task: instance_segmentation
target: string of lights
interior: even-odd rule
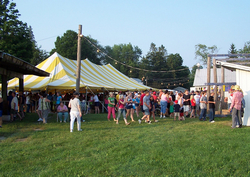
[[[174,70],[163,71],[149,70],[136,67],[131,66],[121,62],[111,57],[103,51],[100,49],[88,39],[88,38],[83,35],[81,36],[94,47],[95,47],[98,53],[100,52],[106,56],[110,59],[116,62],[115,63],[115,64],[119,64],[118,63],[125,66],[130,68],[132,69],[144,71],[148,72],[161,73],[166,73],[177,72],[187,70],[191,68],[186,68]],[[133,70],[129,71],[132,72],[132,71]]]

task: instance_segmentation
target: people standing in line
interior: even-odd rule
[[[140,109],[139,111],[140,107],[140,94],[137,94],[136,98],[135,99],[136,114],[138,118],[139,117],[139,113]]]
[[[153,117],[154,121],[154,122],[158,122],[159,121],[155,119],[155,101],[153,95],[151,95],[150,98],[150,108],[151,106],[150,112],[150,116],[148,117]]]
[[[139,124],[141,124],[142,120],[146,119],[144,120],[146,120],[148,124],[152,124],[151,123],[149,119],[150,114],[149,110],[151,109],[150,105],[150,101],[149,92],[147,91],[146,90],[145,95],[143,98],[143,109],[145,114],[144,115],[141,119],[138,119]]]
[[[61,92],[57,92],[56,103],[56,109],[57,111],[57,107],[61,104],[59,103],[62,102],[62,97],[60,93]]]
[[[170,106],[169,110],[170,114],[170,118],[174,117],[174,101],[171,100],[170,102]]]
[[[239,128],[242,128],[241,110],[242,103],[243,93],[240,92],[239,89],[240,91],[240,86],[236,85],[235,84],[235,88],[234,86],[235,91],[233,95],[231,106],[230,105],[229,111],[233,110],[232,111],[232,128],[236,128],[236,124],[238,123],[239,124]]]
[[[39,122],[43,121],[42,116],[42,104],[43,96],[41,92],[39,95],[38,93],[39,98],[38,103],[38,109],[36,111],[39,117],[40,118],[36,121],[41,121]]]
[[[133,123],[134,121],[133,115],[134,109],[133,111],[133,107],[132,103],[133,105],[132,93],[130,92],[129,91],[128,95],[125,100],[126,106],[126,112],[127,110],[126,118],[127,120],[127,118],[130,114],[130,117]]]
[[[9,91],[7,99],[8,105],[8,115],[12,114],[11,113],[11,103],[13,98],[12,93],[12,91]]]
[[[31,93],[27,93],[29,94],[26,96],[26,107],[27,105],[26,113],[29,113],[30,112],[31,100]]]
[[[185,117],[187,117],[189,113],[190,109],[190,95],[188,90],[185,90],[185,92],[183,96],[184,101],[183,105],[184,103],[183,109],[184,107],[184,111]]]
[[[191,111],[192,109],[190,116],[191,119],[192,117],[195,118],[196,102],[194,98],[194,95],[192,95],[190,96],[191,108],[192,108]]]
[[[68,119],[69,115],[67,106],[62,102],[61,102],[57,109],[57,113],[61,124],[62,122],[62,118],[64,115],[64,122],[66,123]]]
[[[108,105],[108,115],[107,118],[109,122],[110,120],[111,114],[111,112],[114,120],[115,121],[116,121],[115,108],[115,101],[114,94],[112,93],[110,93],[110,97],[108,99],[109,104]]]
[[[14,116],[17,115],[19,116],[20,120],[22,120],[22,118],[20,114],[18,112],[18,98],[17,100],[16,93],[14,92],[12,92],[12,96],[13,98],[11,102],[11,119],[12,123],[14,120]]]
[[[232,90],[229,91],[228,102],[227,100],[228,105],[228,109],[230,109],[232,101],[233,95],[233,94]]]
[[[143,99],[145,95],[144,91],[141,91],[140,102],[141,112],[142,110],[143,116],[144,114],[143,103]]]
[[[21,115],[22,119],[25,118],[24,111],[25,101],[26,103],[25,98],[23,94],[23,92],[19,92],[19,114]]]
[[[82,115],[81,110],[81,104],[79,98],[79,93],[77,92],[76,91],[73,95],[74,99],[71,99],[69,103],[68,107],[71,108],[70,113],[70,120],[71,118],[70,125],[70,132],[73,132],[75,119],[77,119],[77,127],[78,131],[82,131],[81,126],[81,119]]]
[[[160,104],[161,104],[161,113],[160,118],[165,118],[167,106],[168,105],[168,101],[169,97],[168,99],[169,94],[168,96],[168,90],[164,90],[166,91],[163,93],[162,92]]]
[[[200,121],[204,120],[202,121],[206,121],[206,117],[207,107],[207,102],[206,91],[205,91],[201,93],[200,105],[201,111],[199,119]]]
[[[214,92],[211,92],[211,93],[208,100],[209,106],[209,121],[210,123],[214,123],[215,121],[214,122],[215,112],[215,103],[216,103],[214,99]]]
[[[104,100],[105,110],[107,114],[108,112],[108,106],[109,102],[108,99],[108,95],[106,95]]]
[[[195,109],[196,113],[195,113],[197,116],[198,118],[200,115],[200,92],[198,91],[196,91],[196,93],[194,97],[196,104],[196,108]]]
[[[121,93],[121,95],[119,95],[118,106],[118,114],[116,124],[119,124],[119,119],[122,113],[123,116],[123,120],[124,118],[125,125],[129,125],[131,124],[127,122],[125,111],[125,102],[124,97]]]
[[[100,102],[99,104],[99,99],[97,95],[94,95],[94,100],[95,110],[95,114],[99,114],[100,112],[99,106]]]
[[[174,121],[176,121],[176,117],[178,117],[179,122],[181,120],[180,113],[180,104],[178,102],[177,96],[175,101],[174,108]]]
[[[50,106],[47,104],[51,101],[48,99],[47,98],[47,94],[45,93],[43,93],[43,98],[41,100],[41,116],[43,120],[43,123],[46,124],[47,124],[48,115],[50,111]]]
[[[0,96],[0,128],[2,128],[2,121],[3,107],[3,100]]]
[[[53,109],[53,97],[52,92],[49,92],[49,96],[48,94],[47,99],[51,100],[50,101],[50,110],[52,113]]]

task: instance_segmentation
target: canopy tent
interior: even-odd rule
[[[27,91],[35,90],[54,89],[75,89],[76,85],[76,75],[77,61],[68,59],[62,56],[55,52],[53,55],[36,66],[36,67],[49,73],[50,73],[50,77],[41,77],[33,75],[24,75],[24,89]],[[128,77],[120,72],[110,64],[104,65],[97,65],[91,62],[87,59],[81,61],[81,72],[80,87],[82,88],[99,89],[104,88],[107,90],[119,91],[122,90],[148,90],[149,87],[140,84],[132,80]],[[18,79],[14,78],[8,82],[8,89],[18,89],[19,83]]]

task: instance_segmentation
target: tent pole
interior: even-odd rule
[[[86,96],[85,97],[85,102],[86,108],[87,110],[85,111],[88,111],[87,102],[87,87],[85,87],[86,94],[85,92]]]
[[[104,88],[102,88],[103,94],[103,102],[105,106],[104,98],[105,100],[104,92]],[[104,107],[102,105],[102,113],[104,113]]]

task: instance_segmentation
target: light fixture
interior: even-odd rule
[[[83,36],[83,34],[78,35],[82,38]]]
[[[199,69],[201,65],[199,64],[201,63],[197,63],[196,65],[198,68]]]
[[[99,51],[101,50],[97,49],[97,53],[101,52]]]

